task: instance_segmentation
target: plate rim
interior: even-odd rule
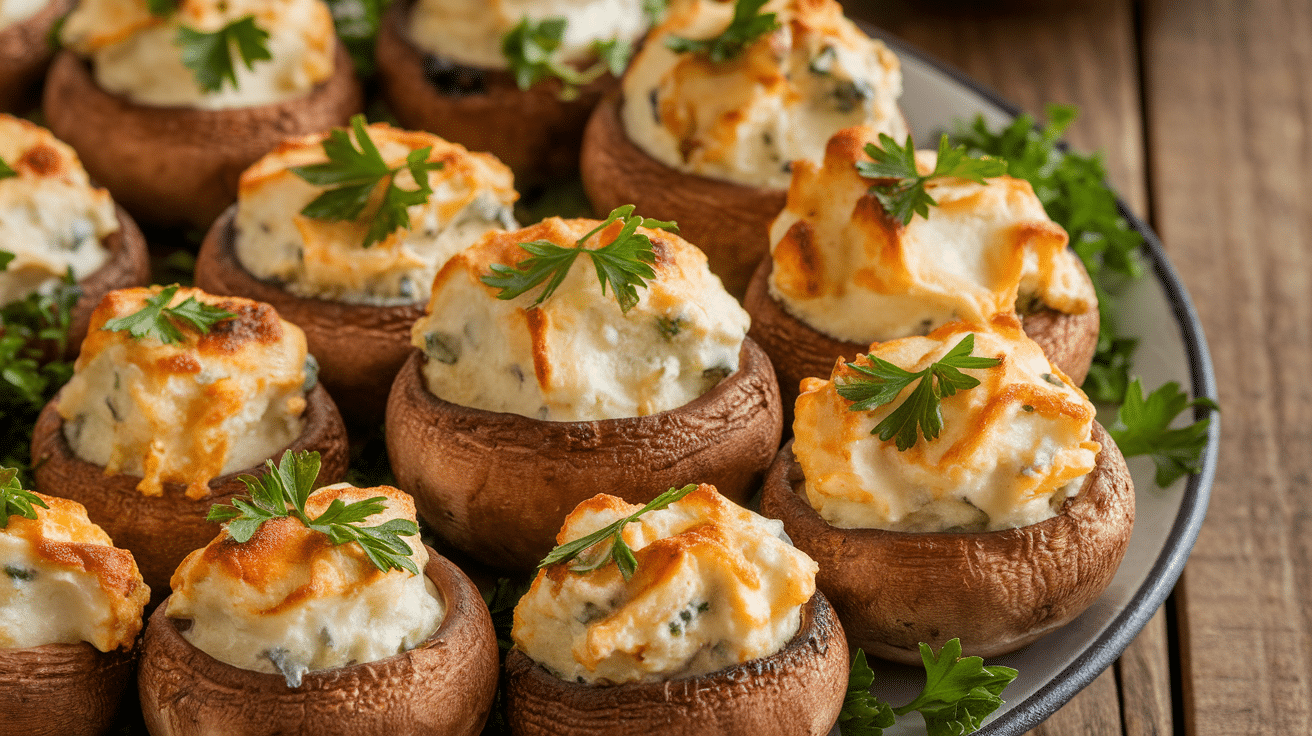
[[[1220,442],[1220,413],[1195,406],[1194,420],[1211,416],[1199,473],[1188,476],[1177,515],[1164,541],[1163,551],[1149,568],[1146,579],[1104,629],[1067,667],[1043,684],[1036,691],[981,727],[976,733],[985,736],[1018,736],[1042,723],[1116,661],[1167,600],[1180,577],[1202,527],[1215,478]],[[1105,184],[1113,194],[1121,217],[1144,238],[1142,251],[1153,274],[1161,288],[1181,334],[1190,377],[1191,397],[1218,401],[1216,379],[1210,351],[1194,303],[1154,229],[1132,211],[1113,186]],[[900,57],[909,56],[929,66],[1013,119],[1025,113],[1019,106],[961,70],[864,19],[857,22],[867,34],[884,42]]]

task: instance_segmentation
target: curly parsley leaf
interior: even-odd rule
[[[940,139],[935,169],[927,175],[918,174],[914,141],[909,134],[904,146],[899,146],[893,138],[881,132],[879,147],[872,143],[866,145],[865,152],[873,161],[860,161],[856,165],[859,174],[867,178],[883,180],[871,186],[870,190],[891,217],[906,227],[917,213],[923,218],[928,218],[929,207],[938,204],[925,189],[926,183],[935,178],[961,178],[983,184],[986,178],[996,177],[1007,173],[1008,163],[1004,160],[992,157],[970,157],[965,146],[952,146],[946,134]]]
[[[1149,455],[1156,466],[1155,482],[1162,487],[1168,486],[1183,475],[1200,471],[1201,456],[1206,446],[1211,417],[1206,417],[1184,427],[1171,428],[1172,422],[1187,409],[1201,406],[1218,412],[1219,406],[1209,398],[1197,398],[1191,401],[1176,382],[1168,382],[1151,393],[1145,399],[1140,379],[1136,378],[1130,383],[1116,420],[1109,432],[1125,456]]]
[[[401,537],[418,535],[417,523],[404,519],[393,519],[375,526],[363,527],[363,522],[386,508],[386,497],[379,496],[347,504],[335,498],[322,513],[310,518],[305,509],[320,468],[320,455],[316,452],[294,452],[284,451],[278,465],[266,459],[266,473],[263,477],[239,476],[250,493],[249,499],[235,498],[230,505],[213,504],[207,516],[207,521],[226,523],[229,535],[239,543],[246,543],[266,520],[293,516],[308,528],[326,535],[334,545],[357,543],[373,565],[384,572],[397,568],[418,575],[418,568],[410,558],[413,550]]]
[[[234,89],[238,87],[234,58],[234,53],[243,62],[248,70],[253,68],[254,62],[272,59],[267,46],[269,33],[257,26],[253,15],[247,15],[212,33],[203,32],[184,26],[180,27],[175,42],[181,48],[182,64],[192,71],[197,84],[206,93],[220,92],[225,80],[230,81]]]
[[[892,726],[896,720],[890,704],[880,700],[870,692],[874,679],[874,673],[867,663],[864,651],[858,648],[850,669],[848,688],[838,720],[841,736],[882,736],[883,730]]]
[[[567,26],[567,19],[563,17],[549,17],[536,22],[526,16],[502,38],[502,52],[519,89],[527,90],[540,81],[555,78],[562,82],[561,99],[568,100],[576,98],[581,87],[595,80],[608,71],[618,75],[626,66],[633,49],[627,42],[617,39],[598,42],[593,47],[599,58],[598,62],[581,72],[561,58],[559,52]]]
[[[759,13],[768,0],[736,0],[732,19],[728,26],[717,36],[707,39],[690,39],[678,36],[672,36],[666,40],[666,47],[677,53],[705,53],[713,63],[723,63],[736,57],[760,37],[782,27],[775,13]]]
[[[633,215],[635,205],[624,205],[613,210],[605,220],[578,240],[573,247],[559,246],[545,239],[519,244],[531,256],[512,267],[501,264],[491,264],[491,273],[480,278],[484,284],[499,290],[498,299],[509,300],[529,291],[545,281],[546,285],[532,306],[542,304],[563,282],[579,254],[586,254],[592,259],[604,295],[609,283],[623,312],[627,313],[638,301],[637,287],[646,287],[646,281],[656,277],[651,265],[656,261],[649,236],[637,232],[638,227],[659,228],[677,232],[676,224]],[[621,230],[607,246],[593,250],[585,248],[584,244],[595,235],[617,221],[622,222]]]
[[[429,172],[440,170],[445,166],[442,161],[430,162],[431,146],[407,153],[406,162],[393,168],[386,163],[368,133],[364,116],[357,114],[351,118],[350,123],[354,139],[343,129],[333,129],[322,145],[328,162],[290,168],[292,172],[310,184],[321,187],[329,187],[301,210],[302,216],[329,221],[358,220],[382,184],[385,189],[371,217],[362,247],[366,248],[383,241],[397,229],[410,227],[409,207],[427,202],[433,191],[428,178]],[[395,178],[401,170],[408,170],[417,187],[413,191],[396,186]]]
[[[0,180],[13,177],[17,177],[18,173],[12,168],[0,157]]]
[[[1001,363],[1001,359],[970,356],[974,346],[974,334],[968,334],[941,358],[919,372],[910,372],[872,354],[866,356],[873,363],[868,367],[853,363],[845,364],[860,375],[849,376],[835,387],[840,396],[854,403],[848,407],[852,411],[870,411],[891,402],[906,388],[916,382],[916,387],[904,401],[872,429],[871,434],[877,434],[882,441],[895,440],[898,451],[904,451],[915,445],[922,435],[928,442],[938,437],[942,427],[940,398],[979,386],[979,379],[961,373],[961,369],[981,369],[993,367]]]
[[[694,483],[681,488],[672,488],[661,494],[636,512],[588,535],[556,547],[538,564],[539,569],[573,560],[586,550],[603,541],[610,539],[609,548],[590,562],[581,562],[570,567],[573,572],[584,573],[601,568],[613,561],[617,564],[625,581],[630,580],[637,570],[637,559],[622,537],[623,527],[651,510],[661,510],[686,496],[697,488]]]
[[[199,302],[192,295],[175,307],[167,307],[180,287],[176,283],[160,291],[156,296],[148,298],[142,308],[133,314],[108,320],[101,329],[109,331],[127,331],[133,339],[153,337],[165,344],[181,342],[185,336],[173,320],[182,322],[201,334],[207,334],[212,327],[219,322],[238,316],[221,308]]]
[[[911,703],[893,710],[898,717],[918,710],[925,719],[929,736],[957,736],[978,730],[986,717],[1004,703],[1000,696],[1002,692],[1019,674],[1016,670],[1002,666],[984,666],[982,657],[961,657],[962,649],[960,639],[952,639],[946,643],[936,656],[929,645],[921,642],[920,649],[926,673],[926,684],[922,691]]]
[[[37,495],[23,488],[19,476],[19,469],[11,467],[0,468],[0,528],[7,527],[10,517],[16,515],[28,519],[37,519],[37,514],[34,507],[49,508],[47,504]]]

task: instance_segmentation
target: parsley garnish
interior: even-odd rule
[[[538,565],[538,569],[572,560],[592,546],[610,537],[611,542],[608,550],[591,562],[572,565],[569,570],[580,574],[601,568],[613,560],[618,566],[625,581],[631,580],[637,569],[637,559],[622,537],[623,527],[651,510],[661,510],[686,496],[697,488],[694,483],[681,488],[672,488],[658,496],[638,511],[586,536],[554,548]]]
[[[937,656],[929,645],[921,642],[920,651],[926,674],[926,683],[920,694],[910,703],[895,709],[868,692],[875,675],[867,664],[862,650],[858,649],[850,671],[848,692],[839,719],[842,736],[881,736],[883,730],[893,725],[897,717],[919,710],[926,723],[928,736],[959,736],[977,731],[985,718],[1003,704],[1000,694],[1018,675],[1017,670],[1003,666],[984,666],[980,656],[962,657],[960,640],[955,638],[945,643]]]
[[[893,138],[881,132],[879,147],[872,143],[866,145],[865,152],[874,161],[860,161],[856,165],[859,174],[865,178],[894,180],[874,184],[870,189],[886,212],[895,220],[906,227],[917,213],[923,218],[928,218],[929,207],[938,204],[924,187],[931,179],[947,177],[960,178],[983,184],[986,178],[1001,176],[1007,172],[1008,163],[1004,160],[990,157],[974,158],[969,157],[965,146],[951,146],[946,133],[941,137],[934,171],[926,175],[920,175],[917,168],[913,138],[909,134],[904,147],[900,147]]]
[[[561,99],[568,100],[578,97],[578,88],[595,80],[608,71],[617,76],[623,72],[632,53],[631,43],[620,39],[594,42],[593,49],[600,60],[582,72],[560,58],[558,54],[567,26],[567,19],[563,17],[549,17],[536,22],[526,16],[502,38],[502,51],[519,88],[526,91],[539,81],[555,78],[562,82]]]
[[[942,428],[940,398],[980,385],[978,379],[961,373],[959,369],[980,369],[993,367],[1001,363],[1001,359],[970,356],[974,343],[974,334],[968,334],[941,358],[921,371],[912,373],[872,354],[866,356],[874,365],[868,368],[851,362],[845,365],[863,375],[848,376],[846,382],[836,384],[837,393],[845,399],[855,402],[848,409],[852,411],[869,411],[892,401],[913,382],[920,381],[909,396],[871,431],[883,441],[895,438],[898,451],[904,451],[915,445],[922,434],[927,442],[937,438]]]
[[[647,19],[650,26],[655,26],[663,20],[668,9],[668,0],[642,0],[642,10]]]
[[[37,495],[22,488],[18,468],[0,468],[0,528],[7,527],[10,517],[15,515],[34,520],[38,517],[34,507],[49,508],[47,504]]]
[[[17,177],[18,173],[12,168],[0,157],[0,180],[13,177]]]
[[[175,43],[181,47],[182,63],[192,71],[197,84],[205,93],[219,92],[225,80],[230,81],[234,89],[238,87],[233,57],[235,52],[249,70],[253,68],[254,62],[273,58],[267,47],[269,34],[255,24],[254,15],[247,15],[212,33],[201,32],[185,26],[179,28]]]
[[[701,40],[672,36],[666,40],[666,47],[678,53],[705,53],[713,63],[723,63],[739,55],[758,38],[781,27],[776,13],[760,14],[760,10],[768,0],[736,0],[733,17],[728,26],[716,37]]]
[[[1185,427],[1172,429],[1170,425],[1174,419],[1188,408],[1199,406],[1219,411],[1218,405],[1209,398],[1197,398],[1191,401],[1176,382],[1167,382],[1145,398],[1140,380],[1136,378],[1130,383],[1116,420],[1109,432],[1125,456],[1149,455],[1156,466],[1155,482],[1162,487],[1166,487],[1185,474],[1199,472],[1201,456],[1206,444],[1211,417],[1204,418]]]
[[[157,17],[166,17],[171,14],[176,10],[176,4],[175,0],[145,0],[151,14]]]
[[[514,620],[514,610],[519,601],[528,590],[529,582],[507,578],[498,578],[493,589],[482,594],[491,616],[499,648],[504,652],[513,648],[512,632]]]
[[[355,220],[362,214],[380,184],[385,186],[384,194],[374,212],[362,246],[366,248],[385,239],[398,228],[410,228],[408,207],[425,203],[433,192],[427,173],[443,169],[443,162],[429,162],[432,146],[409,152],[403,165],[389,167],[368,134],[364,116],[357,114],[349,121],[356,141],[343,129],[333,129],[321,147],[330,161],[290,169],[294,174],[317,187],[336,187],[323,192],[301,210],[302,216],[329,221]],[[395,184],[395,177],[402,169],[408,169],[418,188],[413,190],[402,189]]]
[[[174,307],[167,306],[180,287],[177,283],[160,291],[156,296],[148,298],[142,308],[133,314],[108,320],[101,329],[109,331],[127,331],[133,339],[153,337],[165,344],[181,342],[184,336],[173,320],[180,321],[202,334],[207,334],[212,326],[219,322],[236,317],[235,313],[197,301],[193,295]]]
[[[386,0],[325,0],[332,15],[337,35],[346,47],[361,78],[368,79],[375,72],[374,48]]]
[[[212,506],[207,516],[208,522],[226,522],[229,535],[239,543],[246,543],[264,522],[276,518],[295,517],[307,528],[327,535],[335,546],[356,541],[370,561],[380,570],[402,569],[416,575],[420,572],[410,557],[413,549],[399,537],[418,535],[418,524],[406,519],[393,519],[377,526],[365,527],[360,525],[365,519],[384,510],[386,497],[379,496],[348,504],[335,498],[320,515],[312,519],[306,514],[305,507],[320,469],[320,455],[316,452],[288,452],[284,452],[277,466],[266,459],[266,473],[262,478],[244,475],[239,478],[250,492],[250,500],[234,498],[231,506],[218,504]]]
[[[7,270],[9,263],[15,259],[16,255],[11,252],[0,250],[0,271],[4,271]]]
[[[482,283],[499,290],[498,298],[504,300],[512,299],[547,281],[547,285],[531,306],[538,306],[563,283],[579,253],[585,253],[592,259],[604,295],[609,282],[624,313],[638,303],[637,286],[646,287],[646,281],[656,277],[651,265],[655,262],[651,240],[644,234],[636,232],[638,227],[660,228],[677,232],[677,226],[672,222],[664,222],[633,215],[635,205],[624,205],[612,211],[606,220],[577,240],[574,247],[560,246],[546,240],[537,240],[519,245],[532,256],[512,267],[501,264],[491,264],[492,273],[481,277]],[[592,251],[583,246],[587,240],[616,221],[624,223],[622,229],[612,242],[601,248]]]

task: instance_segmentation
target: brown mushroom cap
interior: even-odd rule
[[[71,358],[76,356],[87,333],[91,314],[108,292],[118,289],[146,285],[150,283],[150,264],[146,241],[133,219],[122,207],[116,205],[115,210],[119,229],[105,238],[103,244],[109,251],[109,258],[100,268],[78,282],[82,292],[73,309],[65,356]]]
[[[74,644],[54,644],[18,649],[0,649],[0,736],[96,736],[108,732],[113,724],[124,690],[134,671],[137,653],[135,649],[100,652],[85,641]]]
[[[749,334],[769,355],[779,378],[786,425],[791,427],[794,405],[799,394],[799,382],[806,377],[828,378],[838,358],[850,360],[869,351],[869,345],[835,339],[815,329],[793,316],[769,292],[768,279],[773,267],[773,260],[767,256],[759,264],[747,289],[743,305],[752,318]],[[1027,336],[1039,345],[1048,359],[1071,378],[1075,385],[1082,384],[1088,372],[1096,349],[1099,330],[1099,315],[1096,308],[1081,314],[1069,315],[1046,308],[1022,317],[1022,326]],[[1088,278],[1081,264],[1080,271]]]
[[[967,654],[987,657],[1010,652],[1071,621],[1094,601],[1112,580],[1128,545],[1134,520],[1134,489],[1122,454],[1105,430],[1095,421],[1091,438],[1103,446],[1078,495],[1067,501],[1059,515],[1023,528],[981,533],[914,533],[834,527],[825,522],[803,497],[804,474],[793,456],[791,443],[785,445],[769,471],[762,497],[762,514],[782,520],[794,543],[819,563],[817,586],[828,596],[843,623],[849,646],[883,658],[914,665],[921,663],[918,644],[925,641],[936,649],[957,636]]]
[[[73,4],[73,0],[52,0],[31,17],[0,30],[0,111],[17,111],[27,103],[36,101],[35,86],[42,76],[54,52],[49,43],[49,35],[56,21],[68,12]]]
[[[506,699],[509,725],[518,736],[548,736],[567,731],[573,736],[614,736],[659,733],[671,736],[820,736],[829,733],[841,710],[847,687],[849,661],[843,630],[823,594],[817,591],[804,607],[798,633],[776,654],[706,674],[652,683],[640,682],[609,686],[572,683],[559,679],[516,648],[506,658]]]
[[[195,270],[196,286],[210,293],[242,296],[271,304],[282,318],[299,326],[305,333],[308,352],[316,358],[320,368],[319,379],[336,401],[346,419],[354,424],[376,427],[383,419],[391,384],[413,349],[410,341],[412,324],[423,314],[423,303],[393,306],[356,304],[295,295],[283,289],[279,283],[258,279],[247,270],[236,255],[234,221],[237,205],[233,205],[213,223],[200,249]]]
[[[608,72],[580,89],[577,96],[567,101],[560,99],[561,84],[556,80],[543,81],[526,90],[520,90],[513,76],[505,70],[481,69],[487,92],[458,95],[445,95],[430,82],[425,71],[425,53],[415,48],[405,35],[412,2],[397,1],[388,8],[381,22],[376,45],[377,70],[385,99],[404,128],[427,130],[472,150],[490,152],[512,169],[521,185],[543,183],[557,177],[574,175],[578,168],[580,147],[589,115],[605,93],[618,86],[618,80]]]
[[[127,474],[106,474],[104,467],[80,459],[64,437],[63,421],[57,410],[58,395],[44,407],[34,428],[32,452],[36,489],[49,495],[72,499],[84,505],[90,518],[110,535],[117,547],[131,551],[152,594],[150,603],[156,604],[168,594],[172,574],[187,554],[205,545],[217,535],[220,527],[204,520],[211,506],[249,492],[237,476],[262,473],[262,465],[217,477],[210,481],[211,495],[198,501],[186,498],[184,484],[167,482],[162,496],[149,498],[136,489],[141,477]],[[336,483],[345,476],[349,455],[346,433],[336,406],[322,386],[317,385],[306,394],[305,427],[300,437],[285,448],[294,451],[313,450],[321,453],[321,470],[315,487]],[[276,460],[284,453],[282,448],[270,457]]]
[[[580,502],[599,493],[611,493],[631,503],[645,503],[670,488],[693,482],[713,484],[725,496],[741,504],[755,491],[777,448],[782,430],[778,388],[767,356],[748,338],[741,349],[739,369],[701,396],[679,408],[647,416],[593,421],[550,421],[456,405],[432,395],[421,372],[422,354],[416,350],[397,376],[389,400],[386,423],[388,453],[399,487],[414,496],[419,513],[445,541],[487,565],[510,570],[531,570],[552,548],[565,516]]]
[[[241,669],[219,661],[191,645],[179,632],[180,621],[166,617],[167,601],[153,613],[145,631],[138,682],[145,721],[150,733],[184,736],[221,732],[228,734],[303,734],[307,736],[357,736],[361,734],[396,736],[470,736],[479,733],[494,701],[498,675],[498,650],[490,616],[476,587],[459,569],[430,549],[425,574],[436,586],[447,607],[446,616],[433,635],[416,648],[382,660],[305,674],[299,689],[288,688],[283,676]]]
[[[786,203],[786,190],[755,187],[678,171],[651,157],[629,139],[620,117],[620,95],[612,94],[597,106],[586,129],[580,165],[585,191],[597,212],[608,212],[623,204],[635,204],[637,214],[662,220],[675,220],[681,236],[707,253],[710,270],[721,278],[727,291],[741,299],[758,262],[769,253],[769,228]]]
[[[110,190],[116,200],[142,220],[161,225],[187,224],[206,228],[237,196],[239,174],[284,139],[347,124],[351,115],[363,109],[363,94],[348,53],[338,42],[333,75],[301,97],[275,104],[218,110],[140,105],[98,88],[87,62],[67,49],[57,55],[46,81],[43,106],[50,130],[75,148],[90,176]]]

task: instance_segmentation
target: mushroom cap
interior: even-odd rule
[[[769,228],[786,203],[786,190],[754,187],[678,171],[651,157],[629,139],[620,117],[620,96],[612,93],[598,105],[587,125],[580,164],[585,190],[596,211],[607,212],[623,204],[636,204],[636,212],[646,217],[678,222],[680,235],[706,252],[711,271],[721,277],[728,292],[741,299],[759,261],[769,254]]]
[[[375,426],[382,421],[393,379],[411,353],[411,326],[424,312],[422,303],[392,306],[356,304],[295,295],[283,289],[277,282],[261,280],[250,273],[236,256],[234,219],[237,205],[233,205],[214,222],[203,241],[197,260],[195,275],[196,286],[210,293],[242,296],[271,304],[282,318],[300,327],[305,333],[308,352],[318,360],[320,381],[336,399],[344,417],[354,425]]]
[[[444,600],[448,612],[436,631],[418,647],[381,660],[304,674],[301,687],[289,689],[283,676],[240,669],[215,659],[190,644],[180,633],[181,621],[167,617],[167,601],[156,609],[145,630],[138,683],[145,722],[151,734],[177,736],[213,733],[216,727],[229,734],[299,734],[323,736],[368,734],[470,736],[479,733],[494,701],[498,675],[498,649],[490,615],[476,587],[459,569],[430,549],[425,573]]]
[[[782,520],[789,536],[821,566],[816,584],[830,599],[845,629],[849,646],[886,659],[913,665],[921,663],[918,645],[923,641],[937,649],[950,639],[959,637],[966,654],[988,657],[1010,652],[1071,621],[1092,603],[1110,583],[1126,551],[1134,520],[1134,489],[1121,452],[1103,428],[1094,421],[1092,439],[1103,446],[1078,495],[1068,500],[1058,515],[1023,528],[977,533],[912,533],[829,526],[803,496],[804,476],[788,442],[773,463],[762,493],[762,514]]]
[[[793,316],[769,291],[768,280],[773,268],[773,259],[766,257],[758,265],[747,288],[744,306],[753,319],[748,333],[769,355],[779,379],[786,426],[791,427],[800,381],[806,377],[828,378],[839,358],[850,360],[869,351],[869,344],[838,340],[817,330]],[[1099,330],[1099,314],[1095,308],[1080,314],[1065,314],[1046,308],[1022,317],[1022,327],[1027,336],[1041,347],[1045,356],[1077,385],[1082,384],[1089,370],[1096,349]]]
[[[829,733],[841,710],[847,688],[849,659],[842,628],[824,595],[817,591],[803,608],[799,632],[777,653],[703,675],[657,682],[635,682],[610,687],[562,681],[517,649],[509,652],[506,659],[506,693],[508,720],[514,733],[524,736],[558,734],[564,729],[574,736],[603,736],[659,733],[680,736],[721,735],[730,736],[818,736]]]
[[[363,109],[363,94],[348,53],[338,41],[333,74],[305,95],[278,104],[217,110],[140,105],[102,90],[96,83],[87,62],[67,49],[57,55],[46,81],[42,108],[54,134],[74,147],[91,177],[109,189],[117,201],[144,221],[162,225],[186,224],[206,228],[227,206],[236,201],[240,173],[284,139],[347,124],[351,115]]]
[[[130,215],[120,205],[115,207],[119,229],[106,237],[103,243],[110,253],[108,260],[98,269],[78,282],[82,292],[73,309],[65,356],[70,359],[78,354],[81,343],[87,335],[91,314],[108,292],[118,289],[146,285],[150,282],[149,255],[145,238]]]
[[[36,96],[34,87],[43,74],[55,50],[49,43],[49,35],[54,24],[72,8],[73,0],[51,0],[45,6],[31,17],[0,30],[0,111],[16,111],[28,102],[35,102]]]
[[[152,594],[152,605],[166,597],[174,570],[190,552],[204,546],[219,533],[219,526],[204,519],[212,505],[249,493],[237,476],[261,474],[263,465],[227,474],[210,480],[211,496],[197,500],[187,499],[183,483],[166,482],[162,497],[147,497],[136,489],[141,477],[127,474],[106,474],[104,467],[82,460],[73,451],[65,437],[56,397],[43,408],[34,428],[32,454],[36,487],[40,492],[77,501],[86,507],[89,518],[107,532],[118,547],[131,551]],[[276,460],[285,450],[313,450],[321,453],[321,468],[316,487],[339,482],[345,475],[349,459],[347,435],[334,402],[320,384],[306,394],[305,428],[294,442],[270,456]]]
[[[425,54],[410,44],[405,31],[412,2],[392,2],[381,22],[376,45],[377,70],[383,94],[402,127],[426,130],[476,151],[489,151],[513,170],[520,185],[545,183],[562,176],[571,176],[577,171],[583,131],[592,110],[607,91],[618,88],[618,80],[609,72],[579,89],[576,97],[567,101],[560,99],[561,84],[556,80],[543,81],[526,90],[520,90],[511,74],[504,70],[480,69],[487,91],[456,96],[444,94],[429,81],[425,69]]]
[[[125,688],[135,669],[137,649],[100,652],[85,641],[74,644],[54,644],[18,649],[0,649],[0,736],[96,736],[107,732],[112,726]]]
[[[460,406],[438,398],[429,391],[421,371],[422,354],[416,350],[397,376],[389,399],[386,423],[388,453],[399,487],[414,495],[420,514],[444,541],[485,564],[508,570],[531,570],[555,545],[555,537],[566,515],[580,502],[604,491],[632,503],[645,503],[670,488],[696,482],[715,485],[723,495],[741,504],[754,493],[778,446],[782,425],[778,388],[767,356],[748,338],[742,345],[739,370],[685,406],[648,416],[591,421],[557,422]]]

